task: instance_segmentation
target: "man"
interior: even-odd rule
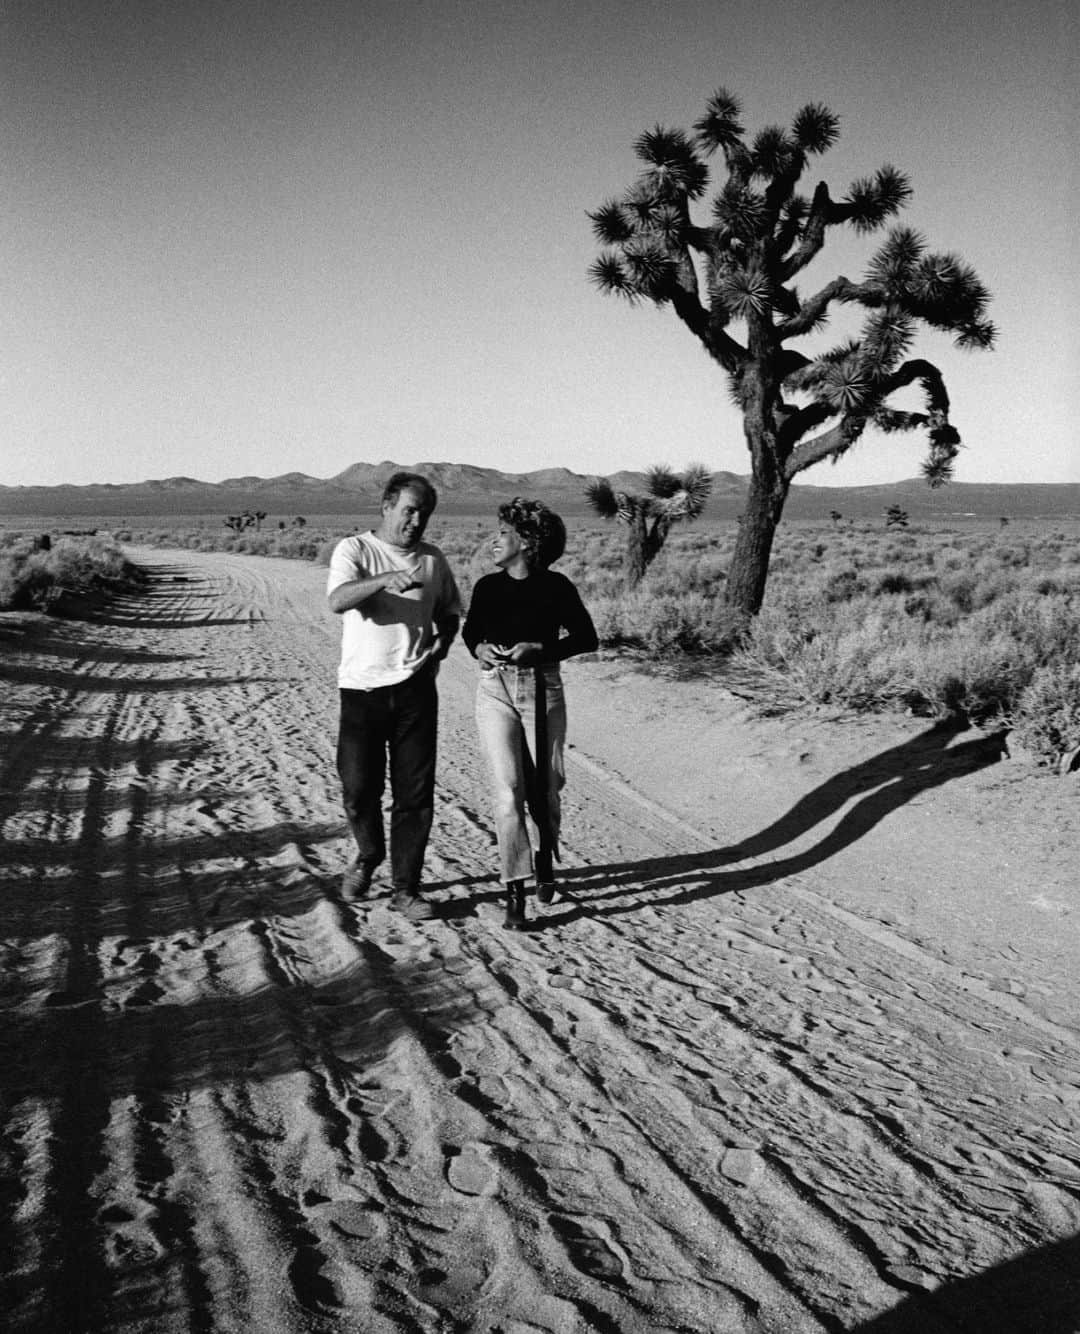
[[[342,651],[338,679],[341,703],[337,758],[345,809],[358,850],[356,860],[343,875],[342,892],[347,899],[362,897],[370,888],[373,872],[386,853],[381,803],[388,761],[391,787],[390,858],[394,906],[413,920],[427,920],[435,914],[420,892],[423,861],[433,815],[437,719],[436,674],[457,633],[461,610],[459,593],[447,561],[438,548],[421,540],[438,498],[432,484],[419,473],[396,472],[387,481],[381,501],[381,523],[377,529],[339,541],[331,558],[326,594],[331,611],[342,616]]]

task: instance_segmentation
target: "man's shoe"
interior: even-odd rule
[[[537,882],[536,891],[537,900],[540,904],[549,905],[553,900],[556,889],[555,881]]]
[[[419,891],[395,891],[391,898],[390,903],[391,908],[400,913],[412,922],[418,922],[432,920],[436,915],[434,907]]]
[[[342,898],[349,902],[364,898],[369,893],[375,867],[370,863],[357,860],[343,872],[340,889]]]

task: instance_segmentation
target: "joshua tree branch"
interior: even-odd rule
[[[725,332],[718,330],[709,313],[696,296],[679,287],[671,295],[671,304],[678,315],[711,355],[716,360],[728,371],[736,370],[746,359],[746,351],[738,342]]]
[[[799,246],[782,266],[780,272],[781,280],[785,282],[806,267],[823,246],[827,227],[842,220],[841,208],[832,202],[826,182],[820,182],[815,190]]]
[[[906,362],[881,383],[878,390],[880,399],[919,380],[923,385],[929,411],[947,417],[949,409],[949,399],[942,372],[932,363],[925,359],[915,358]]]
[[[777,325],[777,334],[782,340],[808,332],[820,322],[826,313],[830,304],[835,300],[845,303],[857,301],[866,302],[872,290],[853,283],[845,277],[839,276],[802,304],[799,312]]]
[[[782,448],[793,449],[795,442],[799,441],[811,430],[821,425],[836,414],[835,409],[820,401],[816,401],[804,407],[791,410],[780,426],[778,433],[778,442]]]
[[[841,456],[862,433],[866,423],[865,415],[861,413],[848,414],[831,429],[793,449],[784,463],[784,475],[790,481],[801,471],[827,458]]]

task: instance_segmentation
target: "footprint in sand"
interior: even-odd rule
[[[623,1279],[625,1266],[601,1235],[576,1220],[557,1215],[550,1215],[549,1220],[553,1229],[562,1241],[573,1264],[580,1270],[590,1276],[610,1280]]]
[[[416,1279],[418,1294],[423,1300],[439,1308],[454,1310],[468,1309],[473,1305],[488,1276],[484,1270],[473,1265],[453,1263],[446,1269],[433,1265],[424,1267],[417,1272]]]
[[[446,1176],[451,1186],[460,1193],[472,1196],[489,1196],[495,1193],[498,1183],[498,1168],[492,1157],[490,1146],[479,1143],[466,1144],[458,1153],[450,1149],[446,1165]]]
[[[338,1200],[321,1205],[317,1211],[318,1215],[330,1223],[338,1232],[351,1239],[368,1240],[380,1235],[386,1230],[382,1217],[382,1205],[377,1202],[364,1202],[353,1200]]]
[[[506,1084],[500,1076],[484,1074],[477,1080],[477,1087],[481,1095],[487,1102],[495,1107],[500,1108],[507,1106],[511,1100],[510,1093]]]

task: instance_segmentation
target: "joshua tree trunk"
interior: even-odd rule
[[[644,576],[648,565],[646,520],[643,512],[635,512],[628,521],[626,583],[629,588],[635,587]]]
[[[748,620],[759,612],[764,597],[774,536],[781,517],[789,486],[775,460],[773,440],[748,424],[747,431],[751,453],[755,461],[744,511],[741,518],[725,590],[725,604]]]

